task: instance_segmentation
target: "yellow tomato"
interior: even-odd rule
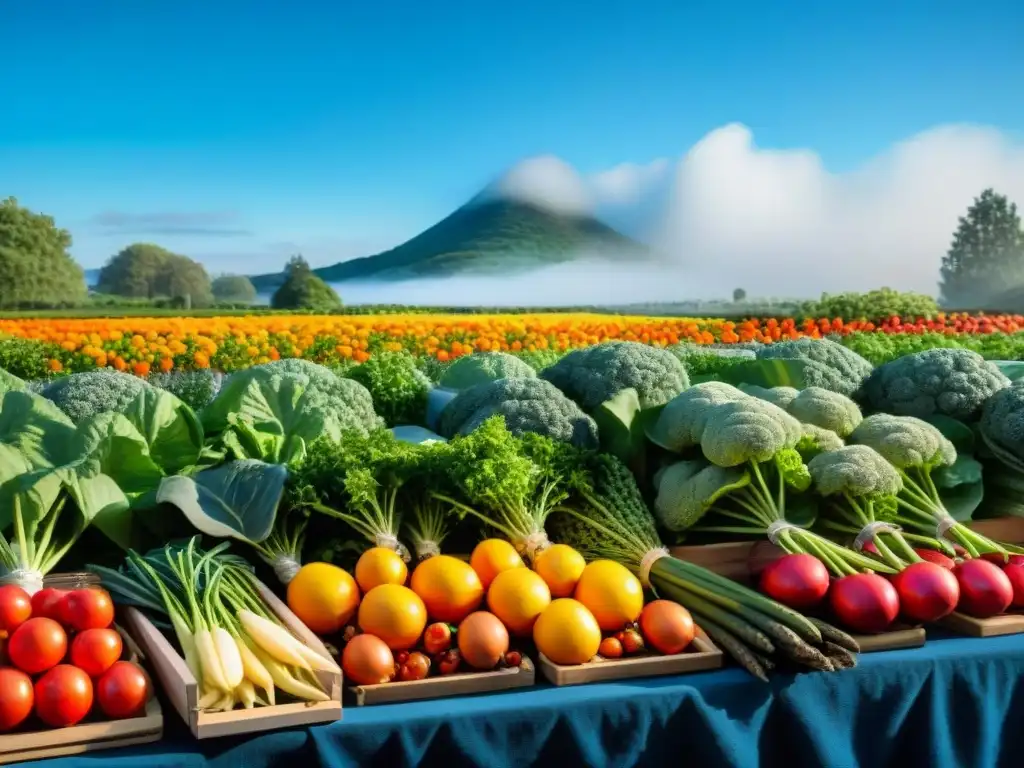
[[[570,546],[563,544],[554,544],[541,551],[534,560],[534,569],[546,582],[551,592],[552,597],[559,598],[572,596],[578,581],[586,565],[585,560],[582,555]]]
[[[360,593],[356,582],[348,572],[329,563],[315,562],[303,566],[287,586],[287,604],[300,620],[315,633],[323,635],[333,634],[339,631],[349,622],[359,605]]]
[[[556,664],[565,665],[576,665],[588,662],[597,654],[602,639],[601,630],[595,617],[581,602],[568,598],[561,598],[553,601],[539,616],[533,628],[533,638],[539,652]]]
[[[603,631],[618,631],[637,620],[643,608],[644,600],[642,585],[637,577],[621,564],[610,560],[598,560],[590,563],[585,567],[576,585],[574,597],[591,611]]]
[[[546,583],[536,572],[523,568],[514,568],[500,573],[493,581],[487,594],[487,604],[490,609],[514,635],[529,636],[536,619],[551,602],[551,593]]]
[[[394,550],[382,547],[373,547],[362,554],[357,562],[355,569],[355,578],[364,593],[382,584],[390,584],[405,585],[408,573],[407,567],[401,556]]]
[[[483,599],[484,589],[476,572],[464,561],[445,555],[437,555],[421,562],[415,569],[410,580],[410,587],[424,601],[430,618],[449,623],[458,623],[478,608]]]
[[[394,584],[382,584],[367,592],[359,606],[358,615],[359,628],[364,632],[380,638],[393,650],[406,650],[415,646],[423,633],[427,620],[427,611],[422,600],[409,588]]]
[[[474,549],[470,558],[470,564],[479,577],[485,590],[489,588],[490,584],[498,574],[508,569],[524,567],[524,563],[521,557],[510,542],[500,539],[492,538],[481,541]]]

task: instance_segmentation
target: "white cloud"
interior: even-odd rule
[[[547,157],[524,162],[508,173],[518,196],[545,204],[556,199],[560,209],[595,210],[611,221],[626,220],[625,211],[658,210],[660,223],[646,235],[666,256],[665,273],[677,284],[678,298],[724,296],[740,284],[752,295],[810,296],[824,291],[863,290],[884,286],[935,293],[940,262],[959,218],[982,189],[992,187],[1024,206],[1024,145],[995,129],[972,126],[943,126],[913,136],[847,173],[830,173],[812,149],[780,150],[758,148],[749,129],[735,123],[710,132],[677,162],[658,160],[646,165],[625,164],[586,179],[557,158]],[[668,172],[673,175],[667,206],[663,194]]]
[[[547,155],[527,159],[515,165],[485,191],[485,195],[501,196],[534,203],[562,213],[584,213],[592,209],[593,201],[592,191],[584,179],[569,165],[557,157]]]

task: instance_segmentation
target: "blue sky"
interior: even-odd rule
[[[832,173],[849,172],[903,139],[942,123],[993,125],[1014,136],[1024,130],[1024,5],[1017,0],[970,2],[735,2],[528,0],[500,4],[466,0],[272,3],[208,1],[38,0],[6,4],[0,20],[0,48],[7,72],[0,82],[0,192],[53,215],[74,234],[76,258],[92,268],[131,241],[151,241],[204,260],[214,272],[273,269],[298,249],[320,264],[369,253],[398,243],[447,214],[504,169],[527,156],[553,153],[586,175],[624,163],[679,157],[710,131],[734,121],[749,126],[759,147],[813,149]]]

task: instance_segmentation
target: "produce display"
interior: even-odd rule
[[[949,345],[880,360],[857,354],[858,334],[897,337],[896,322],[880,328],[713,325],[688,333],[689,321],[605,317],[577,333],[557,331],[551,316],[524,319],[521,334],[531,342],[454,344],[452,326],[419,358],[382,340],[440,323],[430,316],[372,331],[380,317],[293,318],[273,316],[248,368],[221,359],[224,376],[173,383],[179,355],[200,353],[194,334],[204,327],[207,365],[244,337],[247,320],[183,319],[172,340],[183,346],[162,380],[101,369],[29,383],[6,373],[0,420],[0,533],[0,614],[13,667],[2,679],[20,697],[31,675],[98,693],[115,649],[109,630],[114,608],[40,590],[44,575],[67,564],[87,563],[114,602],[140,609],[171,638],[199,686],[202,711],[226,713],[290,701],[327,702],[323,676],[341,672],[349,685],[389,687],[458,675],[477,679],[535,658],[566,667],[687,653],[702,632],[730,659],[761,680],[778,673],[837,672],[857,664],[860,637],[967,615],[981,621],[1024,608],[1024,548],[981,535],[969,523],[987,514],[1018,515],[1024,482],[1024,364]],[[674,555],[673,545],[760,540],[774,543],[779,555],[744,584]],[[262,584],[269,584],[334,656],[326,658],[296,637],[268,604]],[[496,318],[464,321],[476,340],[503,327]],[[89,352],[122,349],[126,340],[112,329]],[[32,680],[39,719],[60,721],[37,702],[51,687]],[[315,349],[326,366],[281,354],[290,333],[289,356]],[[920,330],[921,335],[969,322],[950,316]],[[344,333],[347,344],[318,345],[319,333]],[[27,643],[59,650],[59,634],[68,645],[54,660]],[[1016,333],[1019,318],[987,333]],[[147,350],[146,337],[121,350]],[[42,328],[23,322],[26,338]]]
[[[101,589],[88,588],[68,591],[45,589],[31,596],[18,585],[0,585],[0,734],[75,726],[88,718],[99,721],[132,718],[141,715],[152,693],[148,675],[130,659],[120,633],[113,627],[114,611],[110,595]]]

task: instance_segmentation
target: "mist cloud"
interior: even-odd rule
[[[758,147],[749,128],[735,123],[712,131],[677,160],[659,159],[645,165],[627,164],[587,177],[555,158],[534,158],[515,167],[504,179],[517,196],[564,210],[596,212],[609,222],[648,221],[641,235],[663,254],[662,277],[674,287],[675,299],[726,296],[740,285],[752,296],[814,296],[823,291],[866,290],[883,286],[935,294],[940,262],[960,217],[983,188],[991,187],[1024,205],[1024,144],[992,128],[952,125],[926,131],[899,143],[852,171],[832,174],[812,149],[778,150]],[[637,271],[631,267],[605,276],[636,300],[664,300],[662,296],[635,294],[656,288],[658,269]],[[589,285],[597,278],[581,275]]]

